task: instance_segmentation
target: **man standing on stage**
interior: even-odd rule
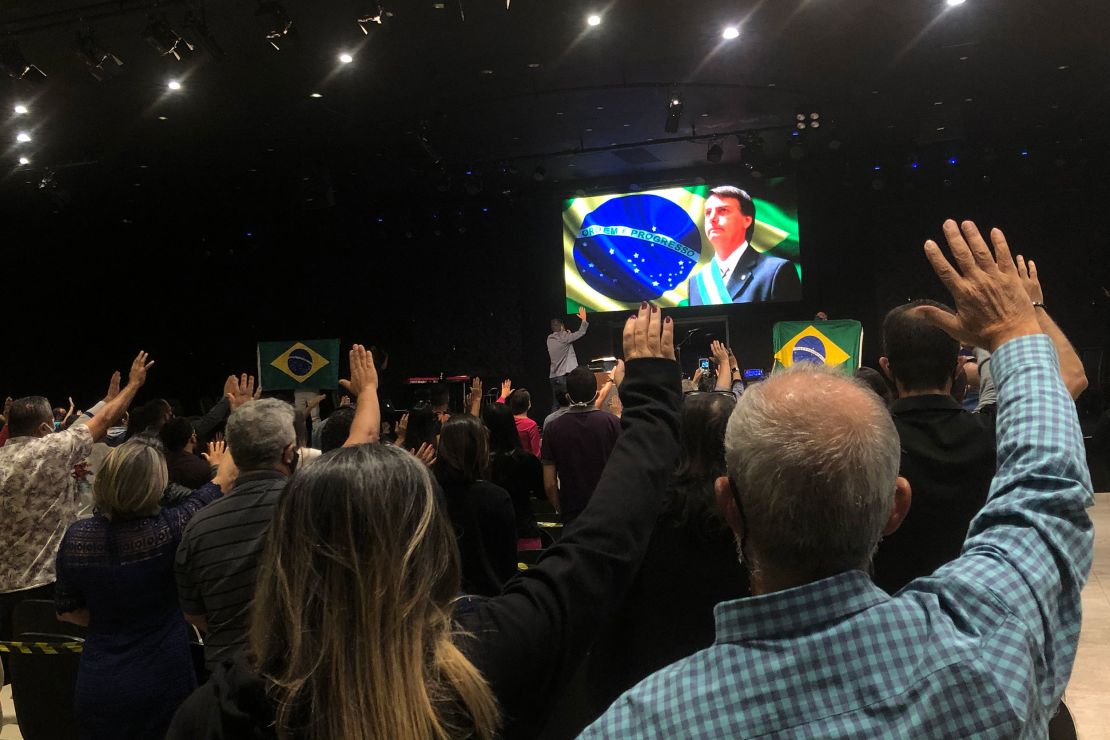
[[[705,205],[704,229],[716,253],[712,260],[690,278],[688,285],[690,306],[776,301],[801,300],[801,284],[794,264],[790,261],[757,252],[750,243],[755,230],[756,205],[746,191],[730,186],[712,188]]]
[[[550,360],[549,376],[553,395],[553,411],[559,409],[559,400],[567,391],[567,375],[579,365],[572,343],[585,334],[588,328],[586,309],[580,306],[577,315],[581,322],[579,329],[574,332],[568,331],[562,318],[554,318],[551,322],[552,333],[547,337],[547,344]]]

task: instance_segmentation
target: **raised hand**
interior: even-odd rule
[[[1019,254],[1016,259],[1017,263],[1017,272],[1023,287],[1032,303],[1043,303],[1044,297],[1042,288],[1039,279],[1036,264],[1031,260],[1026,261],[1023,256]]]
[[[410,452],[428,467],[432,467],[436,460],[436,449],[428,443],[423,443],[418,450],[410,450]]]
[[[673,321],[669,318],[664,320],[658,308],[643,301],[637,314],[628,319],[624,328],[623,337],[624,354],[626,361],[644,358],[656,358],[675,359],[673,336]]]
[[[952,314],[935,307],[924,306],[916,309],[922,317],[962,343],[986,348],[992,352],[1010,339],[1040,332],[1033,306],[1019,276],[1004,235],[1000,229],[993,229],[990,235],[994,248],[994,256],[973,222],[965,221],[961,226],[951,219],[944,223],[945,236],[958,268],[952,266],[933,240],[925,242],[925,253],[935,272],[952,296],[957,312]]]
[[[404,439],[408,427],[409,419],[409,413],[406,411],[396,425],[396,434],[399,439]]]
[[[129,372],[128,379],[128,385],[132,385],[137,388],[142,386],[146,381],[148,369],[153,366],[154,361],[147,362],[149,355],[144,351],[140,351],[132,362]]]
[[[9,396],[5,398],[3,408],[3,416],[5,421],[10,418],[11,409],[14,402],[12,397]]]
[[[230,491],[238,477],[239,471],[230,451],[225,451],[213,481],[220,487],[224,495]]]
[[[118,396],[120,392],[121,381],[122,377],[120,371],[115,371],[111,377],[105,398],[105,402],[110,402]]]
[[[713,340],[710,345],[710,351],[713,356],[718,368],[718,373],[722,372],[729,367],[729,350],[723,343],[717,340]]]
[[[221,439],[217,439],[207,443],[207,452],[202,453],[202,457],[208,462],[210,466],[219,467],[227,455],[226,450],[226,443]]]
[[[500,398],[503,399],[507,398],[513,391],[511,379],[504,379],[501,384],[501,391]]]
[[[580,306],[576,314],[578,318],[582,321],[587,321],[587,313],[585,308]]]
[[[376,392],[378,380],[372,354],[361,345],[355,343],[349,353],[349,363],[352,376],[350,380],[340,380],[340,385],[352,395],[356,397],[365,392]]]
[[[615,386],[619,387],[623,381],[625,374],[625,364],[623,359],[618,360],[611,374],[612,380]]]
[[[233,385],[234,375],[225,384],[226,395],[229,402],[230,411],[234,411],[249,401],[260,399],[262,390],[261,385],[256,388],[254,376],[243,373]]]

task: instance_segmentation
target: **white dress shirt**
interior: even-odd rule
[[[716,267],[719,271],[724,282],[727,284],[729,278],[735,269],[740,259],[746,251],[749,242],[745,241],[724,261],[720,260],[719,256],[715,254],[713,261]]]

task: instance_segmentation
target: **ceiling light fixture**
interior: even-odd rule
[[[275,0],[260,0],[255,16],[262,19],[266,29],[265,38],[274,49],[280,51],[282,46],[295,37],[294,23],[280,3]]]
[[[16,140],[19,143],[28,143],[32,141],[30,134],[25,131],[21,131],[17,133]]]
[[[172,79],[167,82],[167,88],[171,91],[178,91],[182,89],[182,86],[179,80]]]
[[[946,4],[950,7],[955,7],[963,4],[967,0],[946,0]]]
[[[25,156],[21,156],[18,161],[21,166],[26,166],[30,164],[31,160]]]
[[[101,48],[98,43],[91,27],[86,26],[79,30],[77,35],[76,52],[77,56],[86,66],[91,76],[99,82],[115,76],[123,65],[122,61],[115,55]]]
[[[591,27],[596,27],[600,25],[602,21],[601,16],[596,14],[591,14],[587,19],[587,24]]]
[[[736,39],[740,35],[738,27],[732,26],[728,26],[723,29],[722,34],[723,39],[728,40],[732,40]]]
[[[321,93],[317,92],[312,92],[314,93],[310,93],[309,97],[314,98],[322,98],[323,96]]]
[[[151,14],[143,33],[144,38],[161,56],[172,56],[175,60],[180,61],[193,52],[195,47],[189,42],[181,37],[169,24],[164,14]]]
[[[28,61],[15,42],[0,43],[0,68],[12,78],[26,80],[32,82],[45,82],[46,76],[39,68]]]
[[[16,104],[13,109],[16,115],[26,115],[30,112],[27,106],[23,104]]]
[[[353,62],[353,57],[350,53],[345,52],[338,54],[338,59],[340,63],[345,64],[349,64]]]

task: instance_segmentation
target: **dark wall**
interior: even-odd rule
[[[545,337],[549,318],[563,312],[559,193],[454,195],[441,193],[373,194],[341,178],[324,186],[321,209],[305,207],[303,187],[282,179],[232,186],[214,177],[202,188],[195,181],[143,183],[158,192],[136,201],[133,193],[97,191],[94,182],[73,181],[68,200],[29,194],[26,201],[5,203],[4,290],[7,306],[0,394],[46,393],[58,404],[70,393],[81,407],[98,399],[112,369],[123,369],[140,346],[157,360],[147,394],[187,400],[216,396],[227,373],[253,369],[255,340],[335,336],[391,349],[391,375],[478,373],[492,382],[506,376],[536,391],[537,405],[547,406]],[[949,216],[1004,226],[1015,250],[1039,261],[1050,310],[1078,346],[1101,346],[1106,342],[1110,191],[1100,157],[1080,165],[1026,169],[995,166],[988,181],[980,173],[901,172],[880,183],[845,176],[842,162],[801,163],[798,177],[806,300],[801,304],[727,307],[732,345],[746,368],[771,365],[770,325],[779,320],[808,318],[821,309],[834,318],[857,318],[865,325],[865,362],[878,356],[878,325],[885,310],[911,297],[945,297],[920,250],[925,237],[940,238],[940,221]],[[577,348],[580,360],[619,352],[611,337],[625,316],[601,315]],[[722,308],[691,309],[691,315],[717,315]]]

